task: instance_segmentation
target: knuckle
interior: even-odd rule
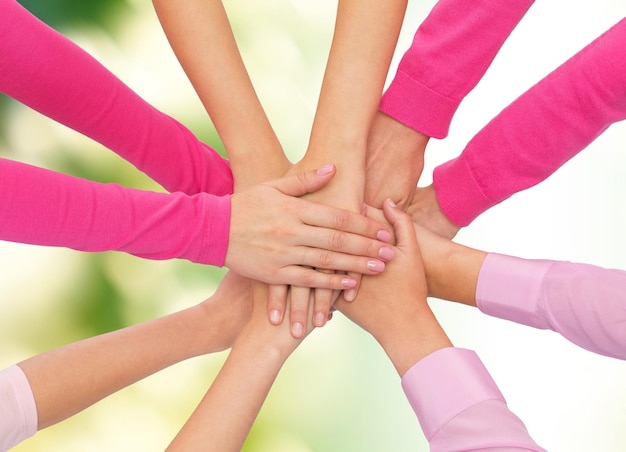
[[[336,215],[336,216],[335,220],[337,229],[344,230],[346,230],[350,224],[352,215],[349,211],[344,210],[340,210]]]
[[[342,249],[346,246],[348,239],[347,234],[339,231],[335,231],[330,235],[329,248],[336,250]]]
[[[318,267],[327,268],[331,268],[331,265],[333,261],[333,256],[332,252],[324,250],[320,252],[318,260],[319,262]]]

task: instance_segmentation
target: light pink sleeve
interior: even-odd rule
[[[180,192],[168,194],[131,189],[114,184],[102,184],[5,159],[0,160],[0,239],[17,242],[51,246],[62,246],[84,251],[116,250],[151,259],[183,258],[195,262],[219,266],[223,265],[227,250],[230,216],[230,196],[219,197],[206,193],[190,196]]]
[[[468,144],[460,156],[435,168],[433,182],[440,206],[450,221],[461,227],[466,226],[484,211],[518,192],[541,182],[588,145],[613,123],[626,118],[626,18],[622,20],[518,98],[483,128]]]
[[[169,191],[180,191],[190,194],[205,192],[219,195],[232,194],[233,181],[228,162],[214,150],[202,143],[183,125],[152,107],[81,48],[37,19],[14,0],[2,0],[0,7],[0,91],[51,118],[91,138],[119,154]]]
[[[556,331],[575,344],[596,353],[626,360],[626,272],[577,263],[542,260],[529,260],[492,253],[488,254],[480,270],[475,300],[479,309],[487,314],[537,328]]]
[[[15,365],[0,371],[0,451],[5,451],[37,433],[38,419],[36,406],[29,382],[19,366]]]
[[[409,401],[417,416],[424,433],[430,445],[431,452],[457,451],[502,450],[515,450],[544,451],[532,439],[522,421],[508,409],[504,398],[493,380],[475,352],[464,349],[450,347],[439,350],[427,356],[413,366],[402,378],[402,386]]]
[[[383,112],[409,127],[431,137],[443,138],[447,135],[453,116],[462,100],[479,82],[505,41],[535,0],[475,0],[470,2],[461,0],[439,0],[417,31],[412,44],[403,56],[394,79],[384,94],[379,108]]]

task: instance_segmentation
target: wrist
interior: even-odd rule
[[[414,364],[435,351],[452,345],[449,339],[428,307],[413,320],[405,319],[403,326],[388,328],[385,334],[380,337],[379,342],[392,362],[401,378]]]

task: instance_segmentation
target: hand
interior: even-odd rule
[[[365,277],[361,290],[355,301],[348,303],[340,299],[334,304],[338,309],[353,321],[372,334],[382,346],[401,376],[419,360],[438,349],[451,346],[450,342],[426,302],[427,291],[425,274],[411,219],[388,199],[383,205],[384,214],[394,227],[397,241],[396,256],[383,274],[376,277]]]
[[[331,165],[318,170],[300,173],[262,184],[232,196],[231,219],[229,246],[226,258],[226,266],[245,276],[272,284],[290,284],[339,290],[354,287],[356,283],[353,278],[342,275],[327,275],[303,266],[368,274],[377,274],[385,268],[380,256],[386,255],[387,244],[374,237],[385,239],[390,236],[383,226],[358,214],[335,208],[317,204],[297,197],[321,189],[334,176],[336,169]]]
[[[380,209],[384,200],[389,196],[403,211],[407,208],[413,199],[417,184],[423,170],[425,148],[430,138],[404,125],[378,110],[369,133],[366,160],[366,171],[365,200],[367,204]]]
[[[437,200],[434,185],[423,188],[417,188],[415,194],[411,203],[406,210],[416,224],[420,225],[440,236],[451,240],[456,235],[461,228],[450,222],[441,209]]]

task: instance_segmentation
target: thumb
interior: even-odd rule
[[[273,181],[268,184],[286,195],[298,197],[318,190],[328,183],[336,173],[336,168],[334,164],[329,164],[321,167],[316,170],[303,171]]]
[[[396,241],[396,245],[401,248],[407,248],[405,247],[415,248],[417,247],[414,227],[411,217],[405,213],[388,197],[383,204],[383,211],[387,220],[393,225],[395,231]]]

